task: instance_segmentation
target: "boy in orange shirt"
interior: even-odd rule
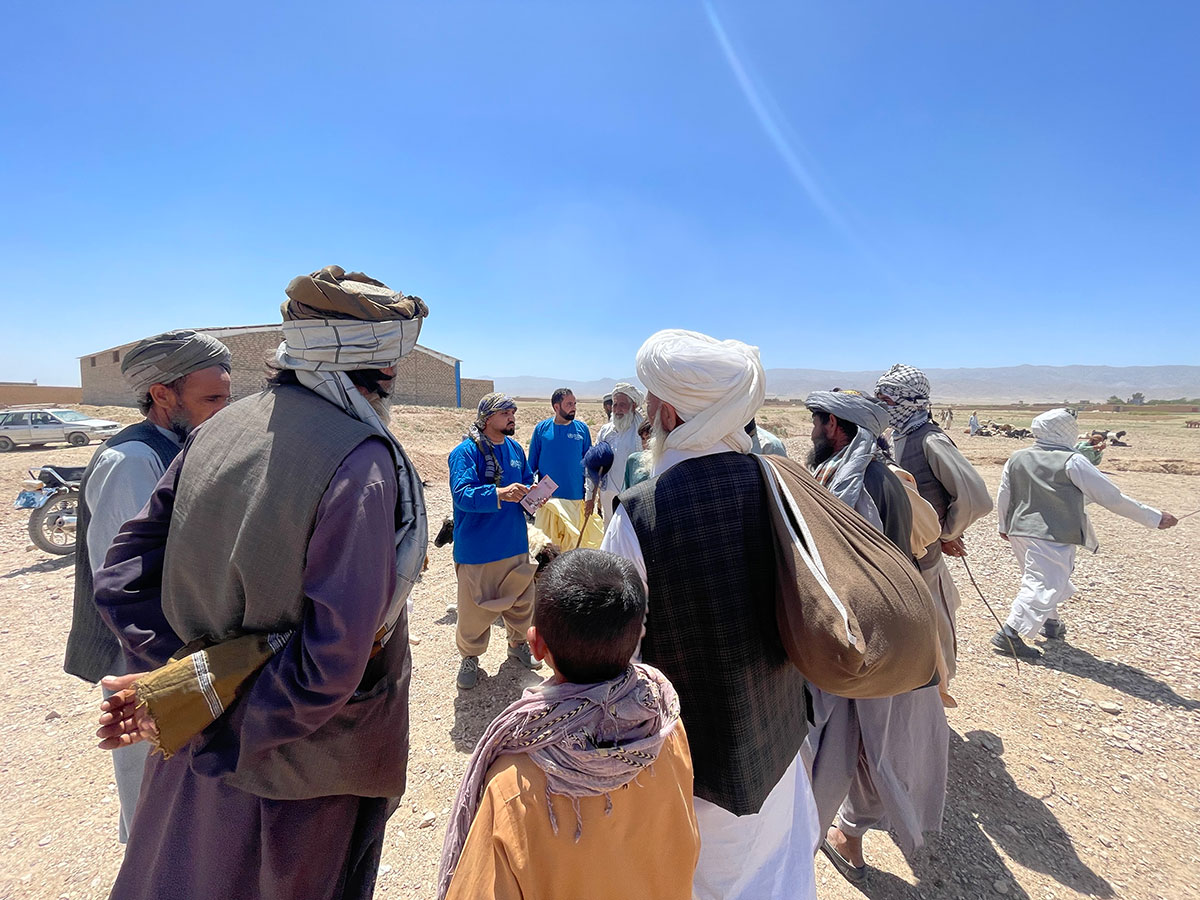
[[[692,803],[692,766],[675,690],[658,669],[631,661],[642,632],[647,600],[639,577],[630,562],[602,551],[582,549],[565,553],[549,565],[540,577],[529,641],[535,656],[545,659],[555,674],[504,710],[485,731],[468,764],[446,834],[439,874],[439,898],[454,900],[549,900],[643,896],[664,900],[689,900],[700,841]]]

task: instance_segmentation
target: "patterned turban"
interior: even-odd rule
[[[518,409],[514,399],[510,396],[501,392],[493,392],[483,396],[478,405],[478,413],[474,425],[482,431],[489,417],[498,411]]]
[[[296,276],[284,290],[289,299],[280,306],[284,321],[308,319],[349,319],[368,322],[388,321],[399,319],[420,319],[428,316],[429,310],[421,297],[407,296],[360,272],[346,273],[340,266],[332,265],[308,275]]]
[[[152,384],[168,384],[196,371],[219,365],[228,371],[231,365],[231,353],[225,345],[213,337],[191,330],[179,330],[164,333],[142,340],[126,353],[121,364],[121,373],[137,397],[145,396]]]
[[[1078,426],[1075,412],[1066,408],[1056,408],[1041,414],[1032,420],[1031,430],[1037,445],[1047,449],[1058,449],[1073,450],[1076,442],[1076,430]]]
[[[895,364],[876,382],[876,393],[895,401],[895,405],[889,407],[889,418],[898,435],[904,435],[923,425],[929,418],[930,402],[930,383],[926,375],[917,368],[902,364]]]

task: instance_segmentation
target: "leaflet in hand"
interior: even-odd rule
[[[532,515],[536,513],[537,509],[552,495],[557,488],[556,482],[548,476],[543,476],[521,501],[522,506]]]

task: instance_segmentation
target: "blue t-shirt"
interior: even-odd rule
[[[584,499],[584,475],[582,458],[592,444],[590,431],[585,423],[575,420],[563,425],[557,425],[552,417],[541,421],[534,428],[529,447],[529,468],[540,477],[550,476],[559,487],[552,496],[557,499],[574,500]]]
[[[518,503],[498,501],[497,486],[483,479],[486,468],[482,454],[474,442],[467,438],[451,452],[448,459],[454,519],[453,559],[458,564],[483,564],[528,553],[528,535],[523,507]],[[495,452],[502,468],[501,487],[515,483],[530,484],[534,480],[523,449],[514,439],[506,437],[503,444],[495,446]]]

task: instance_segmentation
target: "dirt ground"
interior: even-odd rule
[[[1046,642],[1044,660],[1019,666],[993,653],[987,641],[997,627],[958,560],[949,561],[964,601],[959,616],[960,672],[951,689],[961,705],[950,712],[950,769],[944,830],[908,860],[885,832],[865,839],[871,879],[862,890],[848,886],[821,856],[814,864],[821,900],[916,898],[1179,898],[1200,896],[1194,882],[1200,850],[1200,515],[1170,531],[1152,532],[1100,509],[1093,514],[1102,546],[1100,554],[1081,556],[1074,581],[1080,590],[1063,611],[1070,628],[1066,641]],[[108,755],[93,746],[99,690],[61,672],[71,607],[73,557],[51,557],[33,548],[25,531],[29,512],[0,508],[0,690],[8,699],[0,752],[0,837],[7,842],[0,866],[0,898],[105,898],[121,861],[115,787]],[[496,629],[478,688],[460,696],[454,685],[458,659],[453,640],[454,579],[450,549],[431,549],[431,568],[415,594],[411,761],[407,796],[389,825],[377,891],[381,897],[430,898],[446,817],[469,752],[491,717],[537,677],[505,661],[503,633]],[[1183,428],[1184,415],[1082,414],[1080,427],[1126,428],[1130,447],[1109,449],[1101,465],[1129,495],[1179,515],[1200,508],[1200,432]],[[460,411],[402,407],[393,423],[428,483],[427,499],[434,528],[449,510],[445,459],[469,417]],[[992,516],[976,524],[966,535],[971,572],[1001,618],[1017,587],[1016,566]],[[27,468],[44,463],[83,465],[93,447],[21,448],[0,456],[0,494],[14,498]],[[994,491],[1006,456],[1025,442],[962,435],[969,410],[958,409],[952,435]],[[793,457],[807,452],[809,427],[802,409],[768,408],[759,422],[784,437]],[[518,413],[521,438],[550,410],[530,407]],[[1027,428],[1011,411],[979,414]],[[131,409],[86,410],[130,422]],[[598,423],[598,406],[581,403],[581,417]]]

